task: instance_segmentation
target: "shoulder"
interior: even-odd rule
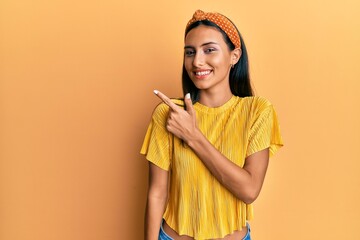
[[[260,96],[249,96],[251,97],[246,97],[242,98],[243,103],[243,107],[254,114],[259,114],[264,111],[268,109],[272,109],[272,104],[267,98]]]
[[[258,108],[267,107],[267,106],[271,106],[272,104],[267,98],[260,96],[250,96],[248,97],[244,97],[243,100],[245,104]]]
[[[153,120],[157,121],[161,121],[161,122],[166,120],[168,115],[169,110],[169,106],[162,102],[155,107],[155,108],[152,114],[152,116]],[[184,101],[180,99],[171,99],[175,104],[180,106],[184,106]]]

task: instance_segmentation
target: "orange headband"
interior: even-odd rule
[[[195,22],[199,21],[206,20],[210,21],[214,23],[224,31],[236,48],[240,48],[241,46],[240,37],[238,32],[236,28],[232,22],[227,18],[224,16],[218,13],[206,13],[200,10],[197,10],[193,15],[192,20],[191,18],[187,24],[185,32],[186,30],[187,32],[188,27]]]

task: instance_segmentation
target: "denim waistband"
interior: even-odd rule
[[[163,228],[164,221],[163,219],[161,225],[160,229],[159,236],[158,240],[174,240],[169,236],[167,235]]]
[[[169,236],[167,235],[163,228],[163,226],[164,220],[163,220],[161,225],[159,233],[159,236],[158,240],[174,240]],[[251,233],[250,225],[247,221],[247,226],[248,230],[247,233],[242,240],[251,240],[250,231]]]

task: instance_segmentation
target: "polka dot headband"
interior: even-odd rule
[[[240,48],[241,46],[240,37],[236,28],[232,22],[229,19],[222,15],[218,13],[206,13],[200,10],[197,10],[193,15],[192,19],[189,20],[186,27],[186,31],[188,30],[189,26],[195,22],[199,21],[206,20],[210,21],[214,23],[224,31],[236,48]]]

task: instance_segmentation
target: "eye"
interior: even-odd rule
[[[207,53],[211,53],[217,50],[214,48],[207,48],[207,50],[206,48],[204,52]]]
[[[185,50],[185,56],[191,56],[195,55],[195,51],[193,50],[187,49],[189,50]]]

